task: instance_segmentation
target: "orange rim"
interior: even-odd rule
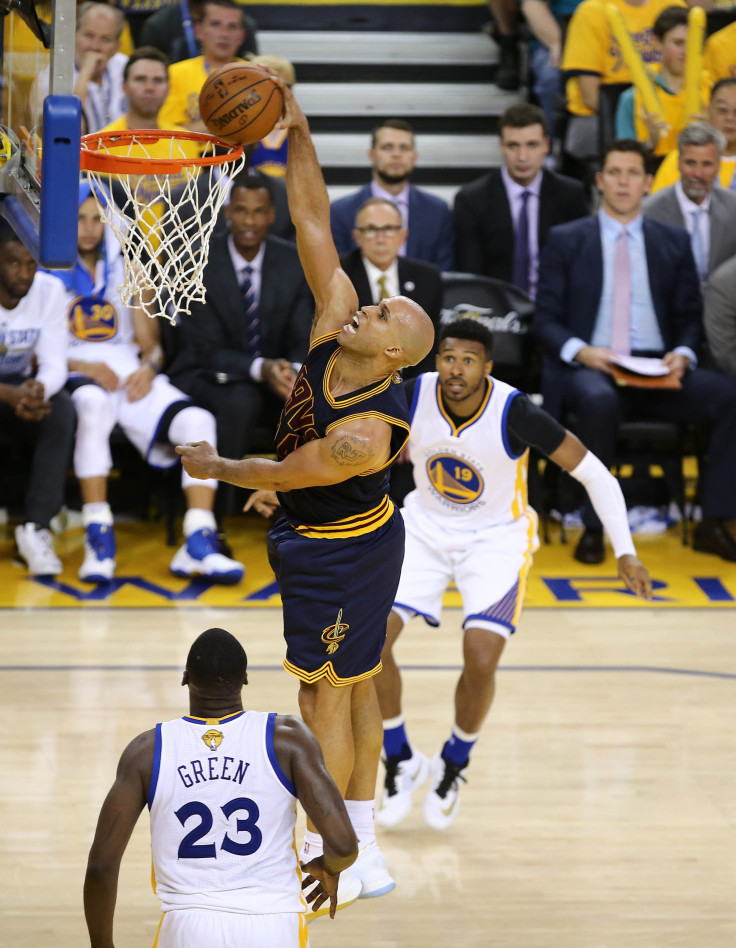
[[[119,174],[176,174],[186,167],[193,166],[203,167],[223,164],[239,159],[243,154],[243,147],[225,141],[209,134],[175,130],[130,130],[91,133],[81,138],[80,169],[86,171]],[[146,158],[113,154],[99,149],[130,145],[135,141],[144,145],[154,145],[159,140],[173,140],[180,141],[197,142],[227,149],[226,153],[197,157]]]

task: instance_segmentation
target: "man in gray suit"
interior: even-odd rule
[[[736,254],[736,194],[717,185],[720,162],[726,143],[723,134],[705,123],[699,122],[687,126],[678,136],[678,142],[680,181],[648,198],[644,206],[644,216],[667,224],[684,226],[689,233],[696,266],[702,283],[724,261]]]
[[[726,374],[736,376],[736,257],[732,257],[716,269],[710,276],[703,289],[704,301],[704,310],[703,319],[710,356],[713,365]]]
[[[314,305],[294,244],[268,234],[275,215],[271,178],[265,175],[242,173],[233,182],[226,214],[228,232],[213,236],[203,277],[207,302],[194,305],[177,330],[171,362],[166,366],[169,377],[199,405],[210,410],[217,420],[218,447],[223,457],[239,458],[252,449],[254,431],[265,426],[275,430],[277,419],[308,349]],[[222,516],[232,508],[234,488],[230,488],[223,502],[218,491],[218,515]]]

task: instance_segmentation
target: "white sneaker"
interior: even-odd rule
[[[387,894],[396,887],[396,883],[389,873],[386,861],[374,840],[361,850],[355,862],[351,867],[351,872],[362,882],[362,890],[359,899],[378,897]]]
[[[459,780],[465,782],[461,768],[437,754],[432,761],[432,788],[424,799],[423,812],[425,822],[431,827],[438,830],[444,830],[452,823],[458,811],[460,791]]]
[[[62,563],[54,552],[53,541],[50,531],[33,523],[27,523],[16,527],[15,532],[15,538],[19,555],[25,562],[30,573],[36,576],[55,576],[60,574],[63,569]]]
[[[113,578],[115,570],[115,553],[116,549],[114,529],[110,524],[90,523],[86,528],[85,535],[85,557],[83,563],[78,572],[79,579],[85,582],[97,583],[109,581]]]
[[[347,907],[360,897],[362,889],[362,883],[352,872],[352,867],[342,871],[338,883],[338,889],[337,893],[338,899],[336,912]],[[328,899],[318,910],[314,911],[308,906],[305,918],[308,923],[315,919],[324,915],[328,915],[330,910],[330,903]]]
[[[235,584],[243,578],[245,570],[242,564],[226,556],[218,551],[217,536],[214,530],[205,528],[196,531],[189,535],[174,557],[170,565],[170,570],[174,575],[184,578],[199,576],[210,578],[214,582],[225,585]]]
[[[376,822],[384,828],[391,828],[403,821],[412,809],[414,791],[421,787],[430,774],[430,762],[426,756],[415,750],[412,757],[406,760],[401,760],[393,755],[384,761],[386,769],[385,782],[380,808],[376,814]]]

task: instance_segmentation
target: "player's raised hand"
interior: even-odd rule
[[[182,458],[182,463],[187,473],[191,476],[198,479],[209,479],[217,476],[216,471],[220,457],[215,448],[205,441],[176,446],[175,450]]]
[[[625,554],[618,559],[618,565],[619,575],[628,589],[640,597],[646,599],[652,599],[652,584],[650,575],[647,569],[636,556]]]

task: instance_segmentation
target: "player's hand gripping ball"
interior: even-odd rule
[[[231,143],[245,145],[258,142],[268,134],[281,116],[283,109],[283,97],[279,86],[266,71],[250,63],[234,62],[221,67],[210,74],[200,92],[199,105],[202,120],[210,133]]]

